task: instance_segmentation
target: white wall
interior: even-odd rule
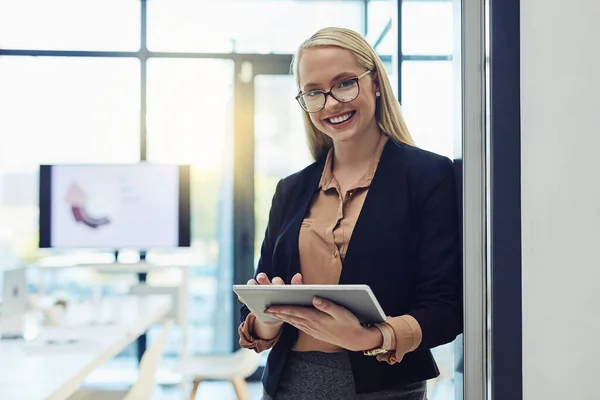
[[[600,399],[600,0],[521,0],[522,196],[523,262],[523,343],[524,398],[528,400]]]

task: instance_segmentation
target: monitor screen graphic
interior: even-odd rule
[[[142,250],[157,248],[188,247],[190,242],[189,166],[167,165],[141,163],[128,165],[42,165],[40,171],[40,247],[68,249],[79,248],[114,249],[132,248]]]

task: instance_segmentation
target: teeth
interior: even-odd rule
[[[352,115],[352,113],[348,113],[341,116],[330,118],[329,119],[330,122],[334,124],[338,124],[343,122],[349,119]]]

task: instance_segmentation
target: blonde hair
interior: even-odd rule
[[[376,108],[375,117],[380,130],[397,142],[414,145],[413,141],[401,113],[400,106],[393,93],[392,87],[380,59],[372,47],[363,36],[349,29],[333,27],[327,27],[318,31],[311,37],[302,43],[294,56],[292,63],[293,74],[295,75],[297,86],[300,87],[299,76],[299,64],[303,51],[310,48],[326,46],[335,46],[350,51],[355,57],[359,65],[372,71],[372,76],[378,80],[381,94]],[[329,137],[317,129],[311,120],[307,112],[303,112],[303,116],[309,147],[313,157],[316,160],[326,153],[332,146],[332,142]]]

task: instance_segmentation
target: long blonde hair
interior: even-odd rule
[[[320,30],[301,44],[293,58],[292,69],[296,79],[297,86],[300,87],[299,76],[299,61],[305,49],[324,46],[335,46],[349,51],[353,53],[359,65],[371,71],[374,78],[378,80],[381,94],[376,109],[375,116],[379,129],[397,142],[414,145],[413,141],[401,113],[400,106],[393,93],[392,87],[380,59],[372,47],[363,36],[349,29],[334,27],[328,27]],[[329,137],[317,129],[310,119],[308,112],[303,112],[303,116],[309,147],[313,157],[316,160],[326,153],[332,146],[332,142]]]

